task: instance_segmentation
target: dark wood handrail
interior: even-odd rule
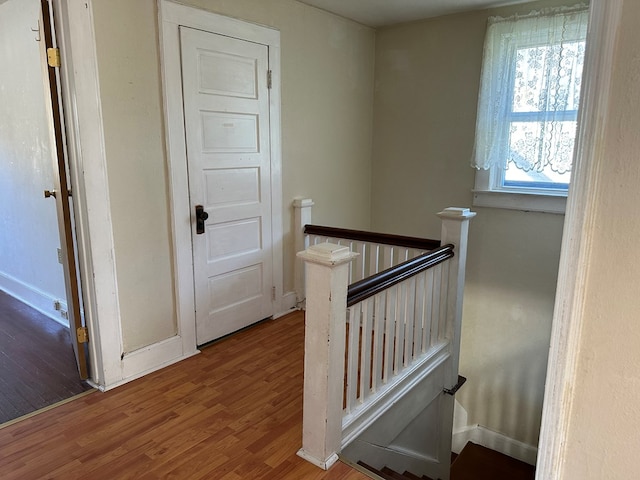
[[[438,248],[441,244],[440,240],[429,239],[372,232],[347,229],[307,224],[304,228],[305,234],[362,241],[381,244],[398,246],[425,250],[429,251]]]
[[[352,284],[348,287],[347,298],[347,308],[370,297],[394,285],[423,271],[433,267],[454,256],[454,245],[448,244],[417,257],[409,260]]]

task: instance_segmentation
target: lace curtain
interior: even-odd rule
[[[576,129],[588,15],[588,7],[581,5],[577,7],[548,9],[523,16],[506,18],[492,17],[489,21],[485,42],[476,128],[476,137],[472,165],[480,170],[497,166],[508,169],[513,164],[524,171],[550,169],[561,174],[571,170]]]

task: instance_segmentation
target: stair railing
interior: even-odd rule
[[[312,246],[322,243],[329,243],[348,246],[351,251],[359,254],[349,266],[348,282],[351,284],[430,251],[440,246],[440,241],[429,239],[331,227],[312,224],[311,219],[312,208],[314,204],[312,199],[294,199],[295,247],[297,253]],[[295,287],[298,303],[302,304],[305,298],[304,277],[304,262],[298,259],[295,266]]]
[[[373,248],[358,251],[351,239],[335,243],[324,240],[337,237],[316,234],[312,228],[307,235],[318,235],[320,241],[298,239],[297,243],[308,242],[306,250],[297,254],[305,262],[306,306],[303,424],[303,444],[297,455],[326,470],[338,459],[337,454],[387,408],[396,392],[407,388],[422,369],[439,356],[451,356],[445,382],[452,387],[457,382],[464,274],[467,247],[468,221],[476,214],[464,208],[448,208],[438,214],[442,219],[442,239],[435,248],[425,253],[414,247],[409,259],[350,285],[349,279],[380,267],[380,263],[373,260]],[[366,261],[356,261],[364,253],[369,255]]]

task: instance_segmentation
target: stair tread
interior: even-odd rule
[[[396,480],[406,480],[405,476],[385,466],[386,467],[383,467],[381,471],[390,477],[391,479]]]
[[[369,465],[364,462],[358,460],[358,464],[382,478],[386,480],[397,480],[393,477],[392,477],[378,469]]]
[[[426,477],[420,477],[408,471],[405,471],[404,474],[403,473],[405,479],[410,480],[425,480]]]

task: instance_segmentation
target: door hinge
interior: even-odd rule
[[[276,288],[274,285],[272,288],[272,301],[275,301],[276,299]]]
[[[78,327],[76,331],[77,335],[78,342],[81,343],[86,343],[89,341],[88,336],[88,331],[87,327]]]
[[[47,48],[47,61],[49,66],[52,67],[61,67],[60,52],[59,48]]]
[[[270,89],[272,88],[272,70],[268,70],[267,73],[267,88]]]

